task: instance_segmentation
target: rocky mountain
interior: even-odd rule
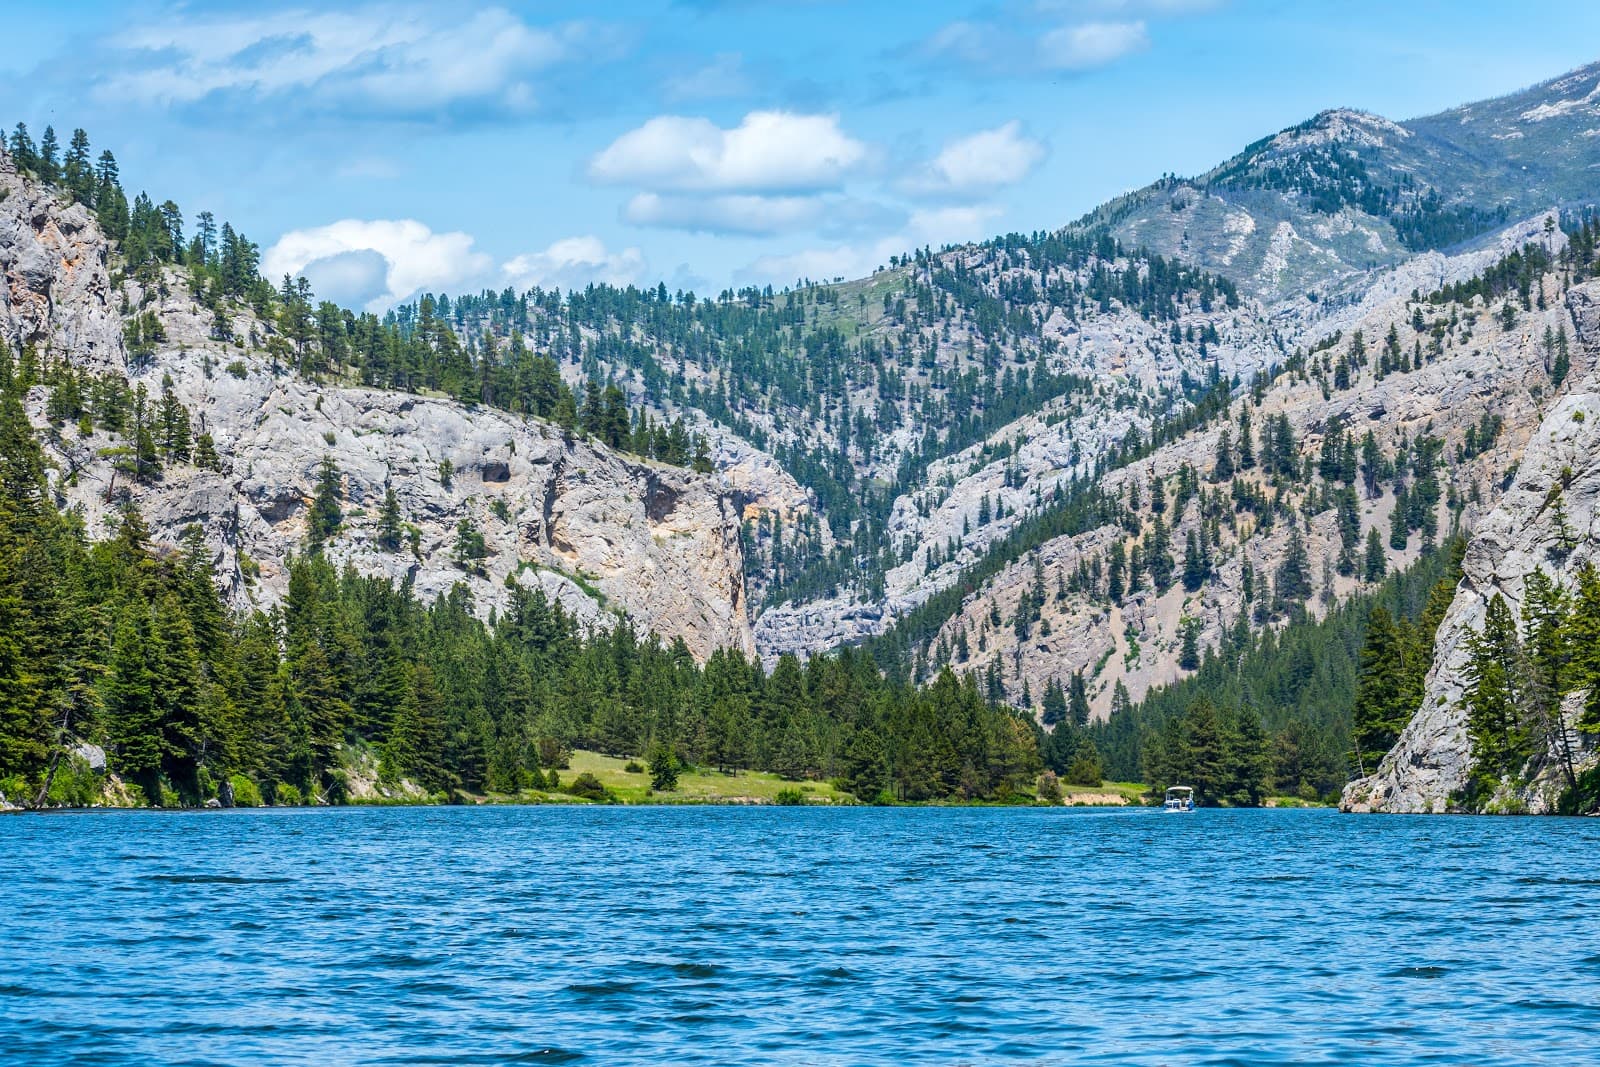
[[[98,532],[123,501],[136,501],[162,542],[198,523],[239,607],[282,598],[286,560],[315,536],[330,559],[440,595],[463,582],[484,614],[502,607],[509,584],[536,585],[594,626],[625,617],[706,657],[722,646],[757,652],[766,662],[862,644],[890,674],[925,681],[947,664],[982,676],[989,697],[1034,709],[1076,684],[1096,717],[1192,672],[1197,659],[1334,609],[1456,532],[1474,536],[1461,598],[1445,622],[1426,707],[1382,769],[1346,799],[1354,806],[1434,809],[1461,771],[1459,633],[1475,622],[1470,591],[1502,577],[1509,597],[1539,522],[1532,479],[1580,465],[1555,446],[1594,362],[1591,270],[1570,248],[1600,197],[1600,64],[1503,98],[1401,123],[1339,109],[1262,140],[1200,177],[1165,180],[1106,205],[1065,229],[900,256],[869,279],[698,297],[664,288],[424,296],[379,320],[316,304],[307,286],[258,280],[248,242],[183,241],[177,206],[135,202],[132,227],[24,175],[0,152],[0,337],[34,369],[70,362],[79,387],[186,424],[206,440],[205,457],[171,456],[157,475],[139,431],[68,418],[59,375],[29,394],[29,413],[47,442],[57,495]],[[694,470],[623,450],[669,427],[707,442]]]
[[[1569,315],[1590,372],[1573,391],[1551,405],[1533,434],[1498,505],[1477,526],[1464,562],[1462,582],[1436,637],[1436,653],[1421,705],[1391,752],[1371,776],[1352,782],[1343,793],[1344,810],[1425,813],[1454,810],[1467,783],[1472,761],[1464,703],[1469,684],[1469,635],[1482,631],[1489,602],[1497,593],[1520,614],[1529,577],[1540,570],[1570,589],[1580,571],[1600,558],[1600,379],[1592,372],[1600,360],[1600,287],[1593,283],[1569,292],[1563,312]],[[1553,747],[1537,754],[1538,772],[1528,782],[1509,782],[1490,803],[1512,810],[1542,813],[1553,810],[1562,785],[1557,773],[1559,761]],[[1594,763],[1594,737],[1574,728],[1581,701],[1569,702],[1561,709],[1568,735],[1576,744],[1579,768]]]
[[[17,353],[29,346],[49,352],[68,353],[75,362],[99,372],[120,369],[124,362],[121,319],[107,266],[111,252],[88,208],[64,201],[58,192],[20,177],[8,154],[0,147],[0,303],[0,337]]]
[[[1107,524],[1044,542],[983,581],[927,642],[930,661],[942,661],[937,649],[967,648],[958,661],[981,671],[997,668],[1009,697],[1034,696],[1082,671],[1088,675],[1092,708],[1104,715],[1119,684],[1131,699],[1182,676],[1183,632],[1190,628],[1200,649],[1216,648],[1246,609],[1244,570],[1268,577],[1281,567],[1295,529],[1253,522],[1231,505],[1220,511],[1203,505],[1165,516],[1166,535],[1177,549],[1221,517],[1221,540],[1211,549],[1206,580],[1196,588],[1140,591],[1113,605],[1096,589],[1072,589],[1081,567],[1105,563],[1114,544],[1150,536],[1156,517],[1147,508],[1126,526]],[[1297,462],[1318,462],[1330,433],[1372,434],[1377,449],[1389,456],[1422,437],[1438,440],[1443,491],[1436,503],[1438,525],[1473,529],[1538,423],[1550,386],[1548,340],[1569,321],[1554,275],[1543,278],[1545,308],[1505,326],[1484,300],[1434,302],[1399,296],[1377,304],[1356,320],[1346,338],[1394,339],[1400,350],[1428,352],[1422,364],[1404,373],[1385,373],[1377,361],[1355,370],[1340,390],[1305,364],[1278,377],[1249,407],[1254,423],[1285,416],[1295,432]],[[1393,484],[1364,486],[1353,525],[1342,524],[1339,501],[1313,482],[1296,485],[1259,469],[1218,474],[1219,439],[1224,432],[1237,442],[1238,426],[1220,419],[1104,476],[1099,487],[1117,497],[1159,486],[1170,498],[1178,495],[1186,471],[1208,490],[1224,490],[1230,500],[1284,490],[1284,503],[1304,517],[1300,532],[1319,591],[1310,611],[1322,612],[1363,586],[1363,579],[1336,564],[1348,540],[1362,545],[1374,530],[1382,539],[1384,574],[1416,559],[1417,539],[1393,546],[1389,536],[1396,496]],[[1449,273],[1464,277],[1479,261],[1470,255],[1452,264]],[[1030,448],[1050,439],[1052,429],[1030,426]],[[1492,443],[1476,440],[1486,418],[1498,427]],[[1034,610],[1038,618],[1019,627],[1013,620]],[[1568,295],[1570,300],[1587,300],[1587,286]],[[1580,347],[1575,366],[1590,358]]]
[[[1394,266],[1423,251],[1471,246],[1509,221],[1544,212],[1592,204],[1600,155],[1600,64],[1594,64],[1511,95],[1403,122],[1345,109],[1331,110],[1249,146],[1240,155],[1193,179],[1168,179],[1106,204],[1077,224],[1087,230],[1107,229],[1125,242],[1216,270],[1270,302],[1360,292],[1368,283],[1366,271]]]
[[[219,460],[212,469],[180,462],[147,479],[126,474],[123,436],[92,425],[49,418],[46,387],[34,388],[28,403],[55,465],[57,498],[78,511],[91,533],[106,531],[124,502],[137,503],[157,540],[174,544],[189,524],[202,526],[234,607],[272,606],[286,594],[286,558],[303,549],[319,469],[326,460],[338,473],[344,521],[324,549],[333,561],[410,583],[430,599],[464,582],[482,612],[503,608],[508,583],[537,586],[583,621],[605,627],[619,613],[668,640],[679,638],[701,659],[720,647],[754,650],[745,596],[736,494],[759,501],[779,476],[757,464],[732,464],[728,475],[708,475],[615,453],[593,441],[569,440],[552,424],[434,398],[363,388],[319,385],[281,367],[256,343],[273,329],[246,308],[234,308],[230,342],[217,339],[212,315],[196,303],[184,277],[169,268],[143,280],[107,271],[113,252],[87,210],[23,177],[0,155],[0,266],[6,281],[0,332],[25,363],[67,359],[91,375],[106,374],[145,398],[175,398],[196,432],[209,435]],[[139,360],[125,356],[123,310],[159,322],[159,338]],[[392,489],[405,530],[400,544],[381,546],[377,531],[380,507]],[[460,548],[463,524],[483,537],[483,558],[463,560]]]

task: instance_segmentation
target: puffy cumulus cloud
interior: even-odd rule
[[[929,194],[966,194],[984,192],[1015,183],[1025,178],[1045,156],[1045,145],[1024,135],[1019,122],[1014,120],[993,129],[981,131],[947,143],[938,154],[903,183],[907,192]]]
[[[724,130],[705,118],[658,116],[620,137],[590,160],[589,175],[597,181],[654,190],[761,193],[792,192],[836,187],[868,161],[868,146],[843,132],[837,115],[806,115],[780,111],[757,111],[747,114],[737,127]]]
[[[321,227],[292,231],[283,235],[262,257],[262,271],[267,278],[304,275],[348,296],[364,296],[362,307],[377,313],[425,290],[451,289],[482,276],[493,267],[491,257],[473,250],[473,238],[462,232],[436,233],[417,220],[366,220],[346,219]]]
[[[994,77],[1032,76],[1070,71],[1083,71],[1101,67],[1148,47],[1149,41],[1144,20],[1091,21],[1062,24],[1035,32],[1020,30],[1009,24],[962,20],[945,25],[924,41],[916,50],[925,61],[938,65],[953,66],[975,74]]]
[[[818,281],[866,276],[894,256],[924,246],[937,247],[984,237],[1001,211],[993,205],[963,205],[913,212],[900,232],[876,240],[856,243],[849,242],[802,250],[793,253],[760,257],[741,272],[741,282],[787,284],[803,279]]]
[[[305,265],[298,273],[306,277],[317,297],[347,308],[361,308],[390,303],[388,284],[389,262],[381,253],[368,249],[343,252],[313,260]]]
[[[1040,63],[1047,68],[1059,70],[1080,70],[1103,66],[1132,53],[1145,49],[1149,43],[1144,21],[1125,22],[1096,22],[1058,27],[1046,33],[1037,42],[1037,55]]]
[[[541,251],[519,255],[501,266],[507,283],[519,288],[531,287],[572,289],[581,288],[592,282],[621,286],[639,283],[646,268],[645,258],[637,247],[629,247],[617,252],[610,251],[602,240],[591,234],[560,239]]]
[[[539,28],[498,7],[466,14],[447,6],[395,10],[373,7],[346,11],[311,9],[187,18],[138,26],[104,42],[106,72],[95,79],[98,96],[119,102],[177,106],[233,100],[258,106],[264,98],[297,106],[409,118],[458,113],[473,108],[520,114],[536,106],[535,74],[582,51],[583,27]]]

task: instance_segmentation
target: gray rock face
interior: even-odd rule
[[[1286,523],[1264,534],[1246,519],[1235,529],[1224,528],[1215,578],[1193,594],[1175,586],[1159,598],[1145,591],[1111,610],[1074,592],[1061,593],[1082,559],[1103,559],[1120,532],[1110,527],[1049,541],[997,573],[970,596],[934,641],[969,653],[957,666],[984,672],[996,664],[1010,699],[1040,699],[1048,684],[1084,670],[1095,715],[1106,714],[1119,681],[1136,701],[1153,686],[1178,680],[1183,619],[1197,620],[1201,647],[1215,646],[1244,608],[1243,569],[1248,560],[1260,590],[1284,559],[1290,538]],[[1548,310],[1522,314],[1509,330],[1483,303],[1426,310],[1423,331],[1414,329],[1409,298],[1412,287],[1386,275],[1373,280],[1373,298],[1327,312],[1324,330],[1362,331],[1371,346],[1394,328],[1404,350],[1435,343],[1433,324],[1456,317],[1458,325],[1437,338],[1440,350],[1425,367],[1376,379],[1371,368],[1359,375],[1353,388],[1324,396],[1318,384],[1287,375],[1267,390],[1253,416],[1257,430],[1269,415],[1286,414],[1300,437],[1302,455],[1315,461],[1325,429],[1337,420],[1360,434],[1370,429],[1385,451],[1425,433],[1443,437],[1452,455],[1468,429],[1489,413],[1505,421],[1494,447],[1442,474],[1448,490],[1467,503],[1462,520],[1469,531],[1494,501],[1506,471],[1515,465],[1540,419],[1541,390],[1549,390],[1542,334],[1569,320],[1554,278],[1545,280]],[[892,533],[918,532],[923,543],[939,546],[960,533],[985,493],[1012,508],[1026,507],[1030,484],[1049,492],[1053,480],[1070,473],[1071,441],[1091,457],[1127,432],[1129,413],[1094,411],[1079,421],[1029,417],[996,433],[991,441],[1022,440],[1010,462],[1024,489],[1003,487],[1001,461],[975,469],[975,449],[934,468],[937,477],[948,471],[956,483],[922,518],[908,500],[891,519]],[[1100,483],[1107,492],[1125,495],[1130,480],[1145,487],[1153,476],[1169,481],[1184,464],[1193,466],[1204,479],[1214,465],[1217,431],[1213,426],[1184,436],[1131,467],[1109,473]],[[924,573],[914,562],[890,573],[885,604],[891,611],[957,579],[961,566],[952,562]],[[1315,578],[1339,555],[1340,538],[1333,510],[1313,515],[1303,533]],[[859,604],[850,616],[809,615],[810,604],[786,609],[813,633],[834,634],[842,618],[879,632],[894,620]],[[1360,503],[1361,536],[1376,527],[1386,547],[1394,496],[1389,491]],[[1040,625],[1021,639],[1011,626],[1021,601],[1041,582],[1045,593]],[[1199,510],[1192,504],[1171,532],[1180,566],[1186,535],[1198,532]],[[1434,266],[1452,280],[1482,268],[1478,253]],[[1332,576],[1333,604],[1361,589],[1357,577]],[[1385,548],[1389,567],[1400,568],[1416,560],[1418,538],[1404,552]],[[974,552],[992,540],[991,527],[976,527],[968,541]],[[1319,595],[1308,606],[1315,616],[1333,606]],[[1575,374],[1581,374],[1589,357],[1574,351]],[[1569,294],[1575,304],[1588,300],[1586,288]],[[1508,239],[1515,248],[1527,228],[1517,228]],[[760,643],[770,616],[756,622]],[[993,522],[1000,536],[1014,519]],[[1308,322],[1300,327],[1313,342],[1318,337]],[[1441,508],[1440,527],[1450,521]]]
[[[21,176],[0,151],[0,334],[14,350],[66,356],[84,370],[121,375],[156,399],[167,383],[192,415],[194,432],[211,434],[222,461],[220,472],[175,464],[150,484],[130,484],[106,454],[125,442],[104,432],[46,424],[46,389],[34,388],[27,407],[45,442],[58,499],[81,513],[91,537],[109,534],[123,499],[136,501],[158,542],[174,542],[191,523],[200,525],[234,607],[270,606],[286,595],[288,556],[304,550],[307,519],[320,464],[326,456],[339,469],[344,523],[324,549],[334,563],[413,582],[418,595],[429,600],[464,582],[481,613],[506,607],[509,583],[542,589],[588,626],[609,627],[621,616],[669,641],[679,637],[701,659],[720,647],[754,653],[743,575],[739,508],[802,507],[804,493],[757,457],[739,457],[730,482],[565,439],[550,424],[449,401],[368,389],[321,386],[274,368],[258,347],[271,328],[241,309],[234,312],[232,344],[213,339],[213,316],[194,301],[180,272],[168,270],[151,292],[132,282],[114,290],[107,270],[108,246],[88,212]],[[141,367],[125,369],[120,308],[159,317],[167,340]],[[391,485],[409,532],[396,550],[378,544],[379,510]],[[489,556],[481,561],[458,561],[458,530],[463,521],[482,532]]]
[[[413,582],[418,595],[429,600],[465,582],[480,610],[505,609],[508,582],[542,588],[588,624],[608,625],[617,611],[667,639],[680,638],[702,659],[719,646],[754,651],[745,604],[736,512],[713,476],[621,455],[582,441],[567,443],[551,425],[487,409],[467,409],[454,402],[360,388],[321,387],[290,375],[275,376],[256,356],[239,357],[244,377],[220,368],[230,353],[202,350],[162,351],[131,380],[158,394],[164,378],[216,442],[224,472],[173,466],[153,485],[113,485],[114,471],[98,453],[112,442],[102,432],[83,439],[66,427],[55,440],[59,467],[77,474],[58,483],[60,494],[83,513],[93,534],[105,532],[116,516],[113,501],[125,489],[139,505],[157,540],[174,541],[191,522],[203,526],[235,606],[270,606],[287,592],[286,558],[303,548],[319,465],[328,457],[340,472],[344,525],[324,549],[334,563]],[[378,522],[387,487],[393,487],[412,543],[391,551],[378,544]],[[458,527],[465,520],[482,532],[490,555],[476,565],[457,559]]]
[[[70,752],[74,756],[84,761],[90,770],[99,773],[104,773],[107,766],[105,751],[99,746],[85,741],[79,741],[71,746]]]
[[[36,184],[20,178],[8,153],[0,148],[0,336],[16,355],[29,345],[42,354],[68,354],[79,364],[101,372],[121,368],[124,357],[121,321],[107,268],[107,247],[87,210]]]
[[[1567,304],[1585,366],[1592,370],[1579,391],[1559,399],[1544,417],[1522,457],[1514,482],[1476,530],[1464,561],[1462,582],[1437,634],[1434,662],[1427,679],[1423,702],[1396,745],[1373,774],[1348,785],[1341,800],[1343,810],[1362,812],[1441,812],[1449,809],[1452,796],[1465,786],[1472,766],[1462,697],[1467,687],[1468,634],[1481,630],[1489,601],[1497,592],[1519,613],[1527,577],[1540,569],[1570,587],[1583,565],[1600,559],[1600,379],[1592,371],[1600,351],[1600,284],[1590,283],[1568,293]],[[1549,808],[1551,792],[1537,783],[1518,799],[1520,806],[1536,812]]]
[[[1399,123],[1347,109],[1330,110],[1255,144],[1221,166],[1191,180],[1166,179],[1113,200],[1090,215],[1124,241],[1218,271],[1265,299],[1305,299],[1313,290],[1322,297],[1360,285],[1366,271],[1401,264],[1418,250],[1396,226],[1395,204],[1405,212],[1425,208],[1419,198],[1431,191],[1445,207],[1501,205],[1514,217],[1555,206],[1592,203],[1594,169],[1600,162],[1595,86],[1600,79],[1600,63],[1510,95]],[[1332,159],[1353,156],[1361,159],[1366,187],[1389,188],[1399,195],[1390,207],[1375,209],[1346,189],[1333,204],[1283,175],[1312,172],[1327,174]]]

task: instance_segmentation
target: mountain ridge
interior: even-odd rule
[[[864,643],[890,675],[925,682],[949,665],[981,675],[987,697],[1040,715],[1068,687],[1101,717],[1194,670],[1195,659],[1332,608],[1495,510],[1546,409],[1572,383],[1553,370],[1557,337],[1578,381],[1593,359],[1571,303],[1592,287],[1571,248],[1600,193],[1600,137],[1585,132],[1600,109],[1600,63],[1510,95],[1402,123],[1339,108],[1262,139],[1195,179],[1163,179],[1060,230],[912,253],[866,279],[776,292],[751,288],[706,301],[660,288],[422,296],[380,320],[317,304],[307,285],[219,284],[224,255],[141,195],[130,211],[115,180],[92,191],[46,189],[0,151],[0,327],[22,356],[56,377],[29,392],[29,412],[56,463],[56,495],[96,525],[119,497],[138,502],[168,541],[198,520],[239,604],[275,603],[289,558],[312,536],[330,557],[443,596],[461,582],[485,615],[501,608],[508,585],[533,583],[591,627],[626,619],[685,645],[702,662],[724,647],[780,661]],[[197,430],[216,457],[167,454],[171,477],[155,476],[140,434],[64,419],[66,385],[105,390],[109,378]],[[707,442],[697,471],[623,453],[627,442],[660,440],[668,425]],[[401,513],[413,546],[378,545],[380,509]],[[315,507],[331,493],[349,516],[319,533]],[[1511,193],[1526,158],[1542,151],[1553,159]],[[539,389],[560,394],[566,410],[524,400]],[[1344,744],[1340,723],[1322,723],[1330,752]]]

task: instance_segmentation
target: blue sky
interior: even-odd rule
[[[919,4],[789,0],[682,0],[676,3],[117,3],[8,0],[9,38],[29,45],[0,52],[0,122],[87,128],[96,146],[116,152],[126,186],[229,220],[264,248],[267,268],[307,273],[321,293],[377,310],[421,290],[635,281],[712,292],[728,285],[858,275],[911,247],[1061,225],[1109,197],[1169,172],[1195,174],[1256,139],[1332,106],[1355,106],[1402,119],[1513,90],[1600,58],[1600,4],[1546,0],[1449,2],[1229,0],[925,0]]]

